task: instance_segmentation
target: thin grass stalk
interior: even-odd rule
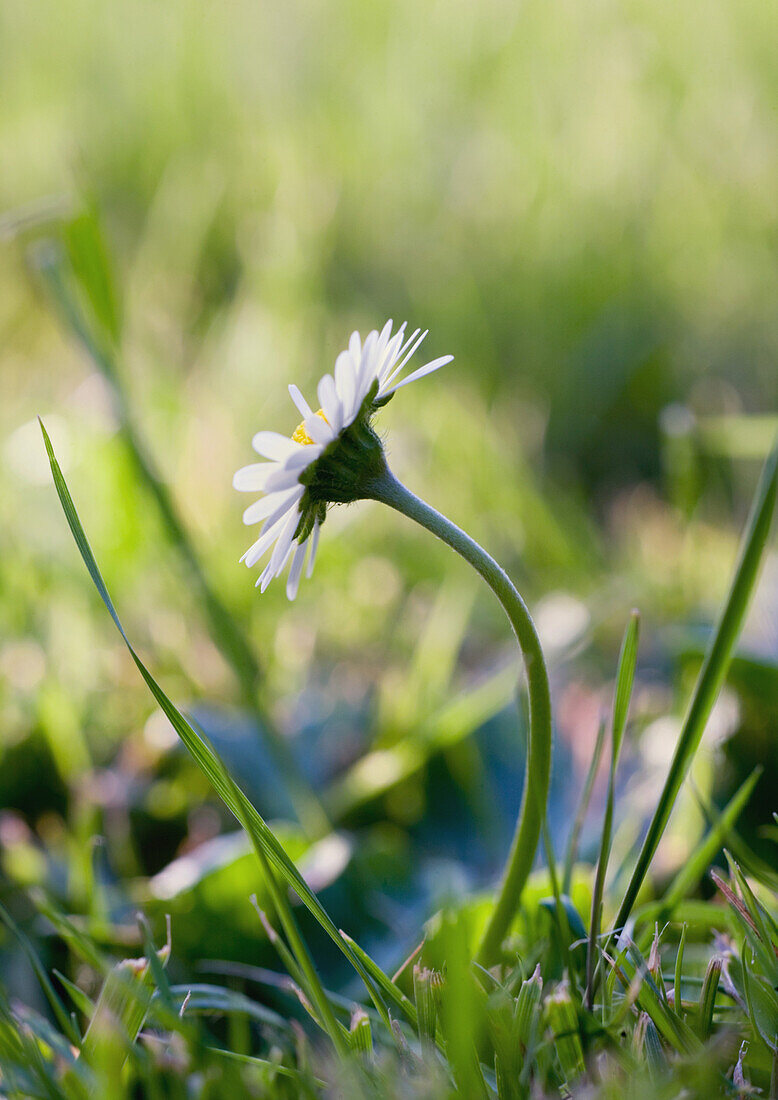
[[[682,926],[676,957],[674,972],[673,1005],[675,1012],[683,1020],[682,989],[683,965],[688,926],[685,921]]]
[[[596,985],[595,970],[597,944],[600,934],[604,886],[611,849],[615,791],[615,780],[635,675],[639,632],[639,615],[633,610],[623,638],[618,665],[612,717],[612,744],[607,797],[600,848],[593,891],[587,954],[585,999],[587,1007],[591,1012]]]
[[[667,778],[631,877],[614,922],[615,930],[624,929],[667,824],[682,784],[692,763],[710,714],[728,670],[732,655],[756,582],[771,528],[778,480],[778,440],[764,465],[754,499],[733,578],[694,689]]]
[[[45,429],[41,423],[45,443],[58,496],[75,541],[89,574],[137,669],[155,699],[194,760],[230,811],[249,833],[252,843],[259,843],[270,863],[294,890],[330,938],[349,961],[361,978],[379,1013],[383,1016],[386,1010],[371,976],[350,944],[340,933],[322,905],[265,821],[245,794],[231,779],[227,782],[223,764],[191,722],[186,719],[168,697],[143,663],[130,642],[108,592]]]
[[[580,835],[588,809],[605,742],[606,726],[604,720],[599,725],[593,753],[574,821],[568,841],[564,864],[562,886],[562,893],[569,894],[571,886],[573,869],[577,858]]]
[[[301,934],[285,893],[279,886],[262,846],[256,841],[246,819],[242,815],[240,824],[249,835],[274,907],[296,961],[305,979],[308,993],[319,1014],[323,1026],[341,1060],[347,1056],[349,1047],[322,984],[310,953]],[[235,783],[223,767],[224,781],[235,789]]]
[[[264,733],[267,746],[288,784],[293,805],[301,824],[313,838],[324,835],[331,830],[324,808],[302,772],[286,741],[260,702],[262,673],[253,651],[242,629],[217,594],[207,577],[198,554],[170,493],[135,425],[128,397],[114,353],[91,329],[77,300],[63,274],[62,265],[55,253],[50,249],[41,254],[39,266],[51,294],[65,322],[109,386],[122,438],[140,479],[152,496],[171,541],[186,564],[187,573],[200,593],[212,639],[235,674],[246,707],[256,715],[259,729]]]

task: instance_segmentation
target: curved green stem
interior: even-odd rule
[[[477,958],[482,965],[491,965],[499,956],[500,947],[518,907],[523,889],[533,864],[544,818],[550,778],[552,731],[550,692],[547,669],[536,629],[522,597],[499,564],[462,530],[403,486],[387,468],[381,476],[372,481],[365,492],[366,496],[384,503],[414,520],[450,546],[475,568],[495,593],[510,621],[522,652],[527,678],[530,717],[526,773],[521,807],[498,898],[479,948]]]

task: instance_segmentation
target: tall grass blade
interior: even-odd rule
[[[698,1025],[700,1037],[705,1041],[709,1038],[712,1030],[715,1002],[720,980],[723,960],[721,956],[715,956],[709,960],[699,999],[698,1014]]]
[[[692,853],[673,879],[662,900],[660,911],[663,919],[668,919],[676,905],[683,899],[690,896],[695,887],[703,878],[715,856],[727,841],[730,832],[749,800],[755,786],[764,770],[758,765],[742,784],[718,817],[710,831],[702,842]]]
[[[212,639],[236,675],[246,707],[256,713],[267,744],[288,783],[294,806],[303,826],[314,836],[329,832],[327,819],[318,799],[308,784],[287,744],[259,704],[258,692],[262,672],[243,630],[212,587],[187,528],[135,424],[117,360],[116,340],[120,331],[115,294],[99,229],[93,216],[84,215],[68,224],[65,236],[71,279],[63,268],[64,257],[51,242],[37,252],[37,265],[64,321],[110,387],[121,434],[140,479],[152,496],[171,541],[186,564],[188,572],[200,594]],[[98,323],[90,323],[83,305],[88,304]]]
[[[242,810],[237,787],[215,753],[214,758],[222,768],[222,775],[225,785],[232,791],[234,804],[241,809],[240,823],[250,837],[277,915],[282,925],[298,966],[305,980],[306,990],[316,1008],[322,1026],[329,1036],[337,1053],[344,1058],[348,1051],[348,1043],[344,1039],[330,1002],[325,992],[306,944],[300,932],[286,895],[279,887],[263,847],[261,839]]]
[[[44,438],[58,495],[75,540],[88,571],[132,658],[145,683],[193,758],[235,818],[249,830],[250,839],[260,845],[270,865],[293,890],[362,978],[375,1003],[377,995],[374,984],[358,956],[342,936],[322,905],[253,804],[238,785],[226,779],[223,765],[209,745],[166,695],[135,651],[125,632],[101,575],[45,428],[41,423]]]
[[[63,258],[52,244],[40,251],[37,257],[39,269],[67,327],[75,336],[111,389],[116,412],[124,440],[141,480],[151,492],[172,541],[185,561],[192,577],[202,596],[214,640],[235,672],[244,688],[253,697],[260,678],[260,670],[252,650],[233,618],[221,602],[205,576],[201,563],[172,498],[134,424],[115,358],[115,350],[107,339],[100,339],[90,327],[79,302],[63,272]],[[88,242],[81,236],[78,252],[81,258],[72,274],[84,276],[97,268],[97,259],[93,254],[88,262],[83,258]],[[90,283],[84,289],[84,296],[91,301],[98,294]]]
[[[605,742],[606,726],[604,720],[599,726],[596,740],[586,779],[569,838],[565,856],[562,885],[562,894],[569,894],[571,885],[573,869],[577,855],[580,835],[589,805]]]
[[[385,998],[403,1012],[403,1013],[415,1030],[418,1025],[417,1011],[414,1004],[402,991],[392,979],[388,977],[378,965],[346,932],[340,932],[343,937],[360,959],[367,971],[375,981]]]
[[[778,476],[778,440],[763,468],[747,525],[733,579],[697,680],[666,781],[614,923],[615,929],[622,929],[627,921],[667,824],[679,792],[700,742],[711,711],[725,678],[742,623],[753,592],[770,531],[774,511]]]
[[[613,706],[611,752],[608,789],[601,841],[593,891],[587,957],[586,1003],[591,1011],[595,989],[595,969],[597,945],[600,933],[604,886],[611,849],[614,806],[616,772],[627,719],[636,668],[639,633],[639,614],[633,611],[624,634],[618,664]]]
[[[676,1015],[683,1019],[682,991],[683,965],[688,926],[684,921],[681,931],[676,956],[674,972],[673,1005]]]
[[[13,919],[4,906],[0,905],[0,919],[17,940],[28,959],[46,997],[50,1004],[55,1017],[64,1034],[75,1044],[79,1044],[79,1037],[65,1007],[55,991],[49,978],[32,945]]]

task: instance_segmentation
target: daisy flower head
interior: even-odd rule
[[[291,559],[286,589],[289,599],[295,599],[307,556],[307,576],[312,574],[321,529],[329,505],[352,502],[369,496],[369,484],[386,470],[382,444],[372,427],[373,416],[399,389],[450,362],[453,356],[442,356],[406,373],[405,369],[427,334],[418,329],[407,339],[405,323],[392,335],[392,321],[388,321],[380,333],[374,329],[363,342],[358,332],[352,332],[347,349],[338,355],[332,374],[325,374],[317,384],[318,410],[314,412],[296,385],[289,385],[290,396],[303,419],[290,438],[273,431],[259,431],[252,440],[253,447],[265,461],[243,467],[234,475],[233,486],[239,491],[263,494],[244,511],[243,520],[248,525],[262,523],[257,539],[241,558],[251,568],[270,552],[270,556],[256,583],[263,593],[272,579],[279,575]]]

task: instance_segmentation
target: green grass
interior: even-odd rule
[[[778,1096],[776,732],[775,549],[769,542],[776,454],[756,477],[776,437],[774,195],[778,178],[774,66],[778,17],[758,0],[727,0],[709,11],[651,4],[397,4],[200,5],[74,2],[0,8],[0,458],[0,1095],[11,1097],[598,1097]],[[291,607],[273,586],[260,600],[237,561],[245,540],[229,481],[259,426],[294,429],[285,383],[311,388],[350,332],[392,317],[430,327],[430,357],[452,351],[456,362],[381,414],[393,469],[503,563],[536,619],[551,674],[555,748],[542,846],[489,970],[476,962],[520,803],[528,724],[501,609],[448,550],[375,503],[339,510],[328,522],[315,577]],[[79,551],[57,506],[50,469]],[[47,427],[50,467],[35,418]]]
[[[218,986],[171,986],[164,971],[171,945],[157,953],[146,921],[141,921],[146,956],[112,962],[94,951],[81,933],[70,945],[102,973],[103,983],[94,1003],[68,980],[61,982],[75,1009],[70,1015],[21,932],[4,909],[3,919],[31,957],[60,1029],[26,1010],[4,1005],[0,1044],[3,1084],[8,1095],[86,1096],[107,1088],[114,1095],[168,1088],[170,1050],[177,1051],[175,1076],[203,1072],[215,1094],[234,1086],[282,1095],[288,1085],[312,1095],[347,1089],[349,1095],[444,1095],[522,1097],[537,1089],[571,1092],[588,1085],[607,1097],[612,1079],[638,1096],[648,1082],[656,1095],[725,1095],[737,1086],[730,1063],[739,1045],[738,1073],[774,1091],[778,1072],[778,911],[770,889],[762,902],[754,891],[771,885],[756,872],[750,882],[733,860],[728,881],[713,877],[730,909],[708,904],[731,934],[709,957],[703,976],[687,970],[687,926],[683,924],[671,985],[663,969],[663,942],[673,926],[656,924],[648,959],[638,947],[646,918],[625,925],[656,848],[698,743],[704,718],[688,718],[645,843],[621,901],[612,898],[618,942],[600,933],[605,877],[611,843],[616,771],[637,664],[637,617],[633,615],[624,638],[614,694],[611,766],[602,843],[593,889],[588,951],[570,937],[581,918],[568,898],[568,920],[551,920],[539,936],[526,898],[511,940],[504,943],[502,961],[488,971],[475,963],[475,944],[461,911],[447,905],[414,964],[411,998],[347,935],[339,931],[274,834],[201,733],[172,703],[130,643],[106,588],[48,436],[42,429],[57,492],[83,561],[143,680],[192,756],[250,838],[282,933],[259,914],[289,977],[289,983],[316,1029],[304,1039],[283,1016]],[[698,678],[688,713],[698,715],[705,697],[708,713],[723,680],[768,539],[776,492],[777,449],[766,463],[729,593]],[[369,998],[364,1008],[356,1000],[345,1019],[343,1001],[327,992],[289,903],[289,887],[351,963]],[[215,1044],[202,1014],[261,1022],[262,1037],[234,1029]],[[67,938],[71,920],[53,913],[50,902],[44,910]]]

